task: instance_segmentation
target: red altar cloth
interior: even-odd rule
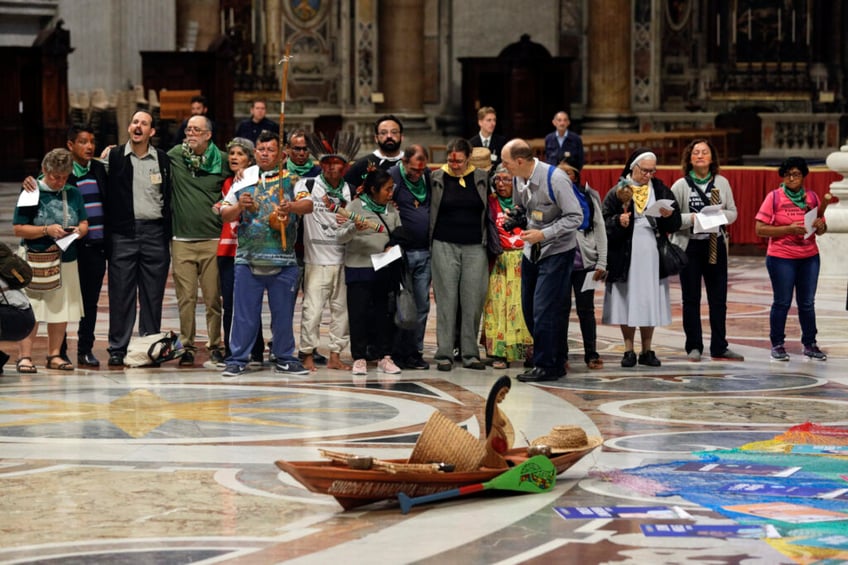
[[[738,212],[738,219],[728,228],[731,244],[754,244],[765,243],[764,239],[756,236],[754,216],[768,193],[779,186],[782,180],[778,175],[776,167],[758,167],[722,166],[721,173],[730,182]],[[622,165],[586,165],[582,171],[581,178],[600,193],[602,200],[610,189],[617,183],[622,171]],[[842,179],[840,175],[822,167],[810,169],[810,174],[805,178],[804,185],[806,189],[815,191],[821,198],[828,191],[831,183]],[[670,187],[682,175],[680,167],[662,166],[658,168],[657,177]]]

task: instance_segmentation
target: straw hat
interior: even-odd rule
[[[559,454],[577,451],[592,449],[598,446],[603,442],[603,438],[596,436],[589,438],[586,433],[581,427],[573,425],[561,425],[553,428],[549,434],[538,437],[531,442],[531,446],[540,446],[542,445],[550,447],[553,454]]]
[[[455,465],[455,472],[477,471],[486,453],[484,445],[467,431],[459,426],[440,412],[436,410],[430,417],[423,429],[414,447],[408,462],[409,464],[438,462]]]
[[[491,169],[492,164],[491,157],[491,152],[488,148],[480,147],[474,147],[470,156],[469,163],[477,168],[487,171]]]

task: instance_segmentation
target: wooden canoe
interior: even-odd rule
[[[394,473],[372,469],[365,470],[353,469],[341,463],[332,461],[291,461],[277,460],[276,465],[306,487],[310,491],[333,496],[345,510],[396,497],[398,493],[403,492],[412,497],[430,494],[490,480],[505,470],[486,468],[469,472],[417,472],[399,471]],[[550,456],[559,474],[568,469],[599,445],[595,444],[584,449]],[[507,452],[506,459],[517,465],[528,459],[526,448],[516,448]],[[390,460],[400,465],[405,464],[406,460]]]

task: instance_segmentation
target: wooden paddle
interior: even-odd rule
[[[551,460],[542,454],[533,457],[486,482],[469,485],[432,494],[412,498],[404,493],[399,493],[398,498],[402,513],[407,514],[412,506],[435,501],[462,496],[488,490],[507,490],[521,492],[536,493],[548,491],[554,486],[557,472],[555,466]]]

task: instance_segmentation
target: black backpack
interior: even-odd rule
[[[32,279],[32,270],[29,264],[23,259],[17,255],[5,244],[0,241],[0,276],[11,289],[20,289],[26,287]]]

